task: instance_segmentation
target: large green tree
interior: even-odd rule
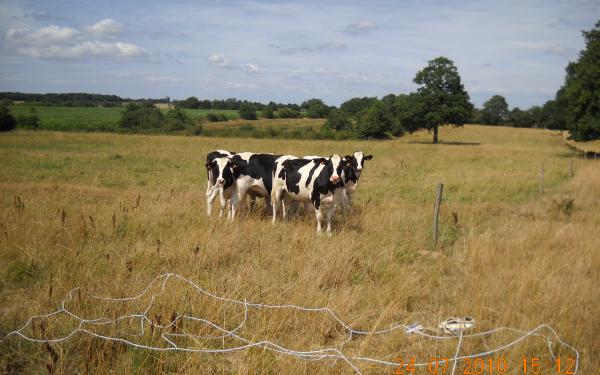
[[[361,98],[353,98],[346,101],[340,105],[340,110],[344,111],[354,117],[358,117],[371,106],[378,101],[376,97],[363,97]]]
[[[414,82],[420,86],[417,91],[418,99],[424,110],[416,113],[414,119],[419,128],[424,128],[433,132],[433,144],[438,143],[438,126],[445,125],[461,126],[470,119],[473,108],[469,96],[461,82],[461,78],[453,61],[445,57],[439,57],[428,62],[427,66],[417,73]]]
[[[508,120],[509,112],[508,104],[503,96],[499,95],[494,95],[488,100],[483,104],[483,107],[480,112],[480,119],[482,123],[490,125],[502,125]]]
[[[597,21],[594,29],[582,32],[586,43],[586,48],[580,52],[578,60],[569,64],[566,69],[565,85],[558,91],[556,100],[561,109],[563,119],[573,138],[579,141],[587,141],[600,138],[600,21]]]
[[[376,139],[387,138],[386,131],[391,128],[391,120],[388,113],[387,113],[383,104],[379,100],[363,112],[358,121],[357,132],[360,137],[365,139],[376,138]]]
[[[337,109],[332,109],[328,114],[325,122],[323,126],[327,129],[336,130],[336,131],[343,130],[352,130],[352,124],[349,115],[342,111]]]
[[[320,99],[313,98],[315,99],[310,99],[305,101],[301,104],[301,108],[306,110],[307,117],[312,118],[326,118],[329,112],[329,107]]]

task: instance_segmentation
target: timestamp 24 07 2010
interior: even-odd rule
[[[557,357],[552,361],[543,361],[539,357],[523,356],[519,362],[510,364],[505,357],[489,357],[463,358],[458,360],[457,367],[457,374],[468,375],[493,375],[514,374],[516,369],[518,374],[527,375],[537,375],[549,370],[554,370],[553,374],[562,375],[576,375],[577,361],[572,356],[564,357]],[[427,374],[434,375],[443,375],[452,373],[453,364],[451,359],[434,357],[429,360],[425,366],[417,367],[415,358],[406,358],[398,357],[393,361],[399,364],[393,374],[398,375]]]

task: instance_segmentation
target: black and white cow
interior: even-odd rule
[[[364,167],[365,160],[370,160],[374,157],[371,155],[366,155],[361,151],[355,151],[352,156],[346,156],[345,159],[352,161],[352,171],[347,176],[347,181],[344,187],[344,191],[345,197],[341,200],[344,210],[346,211],[352,206],[352,202],[355,191]]]
[[[234,219],[240,203],[245,202],[246,196],[249,195],[253,202],[257,196],[264,198],[268,205],[271,195],[273,174],[275,162],[281,155],[261,153],[244,152],[233,155],[229,158],[231,162],[236,185],[236,190],[237,196],[235,200],[232,199],[232,214],[231,219]]]
[[[345,173],[343,169],[351,166],[350,162],[344,162],[340,156],[336,154],[328,158],[299,158],[289,155],[283,156],[276,160],[273,178],[273,187],[271,195],[273,210],[273,223],[275,223],[279,208],[283,203],[282,217],[286,219],[287,207],[292,200],[302,202],[311,202],[314,206],[317,223],[317,231],[319,235],[322,231],[323,212],[327,220],[327,234],[332,235],[331,221],[334,213],[334,204],[339,194],[335,194],[344,186]]]
[[[217,183],[217,177],[220,173],[216,164],[213,163],[216,159],[231,156],[236,153],[225,150],[213,150],[207,154],[205,166],[207,170],[207,188],[206,192],[207,202],[207,215],[211,217],[212,209],[212,204],[216,198],[216,196],[222,193],[222,186]],[[224,210],[226,203],[221,196],[221,217]]]
[[[220,198],[221,207],[219,216],[222,217],[224,210],[227,206],[227,202],[231,200],[230,208],[228,212],[228,218],[232,220],[233,218],[233,208],[237,202],[236,185],[232,164],[228,156],[213,158],[211,162],[207,162],[206,165],[210,178],[214,179],[215,183],[207,194],[207,215],[210,216],[212,212],[212,204],[218,194]]]

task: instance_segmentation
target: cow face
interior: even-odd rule
[[[206,164],[207,170],[211,171],[212,177],[212,181],[213,185],[221,187],[226,188],[230,187],[234,182],[233,167],[228,157],[222,157],[214,159],[212,162]]]
[[[345,176],[344,171],[344,164],[342,161],[343,159],[337,154],[333,154],[329,159],[328,164],[330,164],[332,169],[331,172],[330,181],[333,185],[337,185],[343,182]]]
[[[355,151],[353,155],[353,163],[355,168],[359,175],[363,168],[364,168],[364,164],[365,160],[370,160],[374,157],[371,155],[366,155],[361,151]]]
[[[347,155],[342,158],[342,165],[345,177],[345,182],[356,182],[357,178],[356,161],[354,157],[355,156]]]

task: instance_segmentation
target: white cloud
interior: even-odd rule
[[[257,86],[253,84],[240,83],[236,82],[227,82],[226,85],[227,88],[234,89],[255,89]]]
[[[53,25],[41,28],[33,32],[27,28],[8,29],[4,37],[10,42],[15,44],[38,45],[60,43],[64,43],[70,41],[80,33],[76,30],[68,27],[64,27]]]
[[[326,42],[318,44],[312,45],[307,45],[296,47],[282,46],[275,44],[269,44],[268,46],[277,50],[284,54],[290,54],[302,52],[338,52],[346,49],[347,45],[344,43],[336,41],[331,42]]]
[[[143,56],[147,54],[146,50],[134,44],[120,42],[108,43],[97,41],[86,41],[79,44],[71,46],[28,47],[18,48],[18,52],[23,55],[35,58],[77,59],[95,57],[136,57]]]
[[[223,54],[216,53],[211,55],[207,58],[209,62],[210,63],[215,66],[224,67],[231,67],[231,63],[229,59],[224,56]]]
[[[257,64],[250,63],[247,63],[247,64],[242,65],[242,69],[248,72],[256,72],[260,69],[259,68]]]
[[[354,35],[364,35],[369,33],[372,29],[376,28],[376,24],[372,21],[367,20],[363,20],[356,23],[350,24],[345,27],[344,31],[349,34]]]
[[[107,18],[100,21],[90,26],[86,27],[86,31],[94,34],[101,35],[114,35],[118,34],[122,32],[123,28],[122,24],[111,18]]]
[[[310,68],[310,73],[317,75],[325,75],[334,76],[339,74],[340,73],[336,70],[330,69],[323,66],[315,66]]]
[[[160,75],[155,75],[151,74],[144,77],[144,80],[149,82],[158,83],[178,83],[183,81],[179,78],[170,76]]]

